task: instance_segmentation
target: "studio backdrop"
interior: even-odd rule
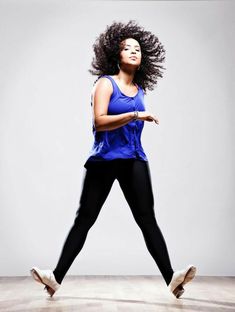
[[[149,160],[154,196],[154,207],[157,221],[165,237],[173,268],[177,270],[190,263],[197,265],[199,275],[234,275],[235,195],[234,135],[235,131],[234,86],[234,2],[228,1],[60,1],[0,0],[0,148],[0,243],[1,247],[0,276],[29,275],[29,269],[34,265],[44,268],[54,268],[66,236],[72,224],[78,207],[85,170],[83,166],[93,143],[92,127],[91,92],[96,77],[88,73],[93,55],[92,46],[99,34],[114,21],[127,22],[134,19],[146,29],[156,34],[166,50],[165,70],[155,89],[146,93],[145,100],[146,109],[156,115],[160,123],[145,122],[142,137],[142,144]],[[97,220],[89,232],[84,246],[67,274],[86,275],[120,275],[161,275],[147,249],[141,232],[134,220],[130,209],[116,179]]]

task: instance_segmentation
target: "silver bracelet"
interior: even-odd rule
[[[138,111],[134,111],[134,115],[133,120],[137,120],[138,118]]]

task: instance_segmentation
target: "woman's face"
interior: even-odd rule
[[[137,40],[136,40],[132,38],[127,38],[129,39],[126,39],[121,42],[120,62],[120,67],[123,66],[137,70],[141,63],[141,48]]]

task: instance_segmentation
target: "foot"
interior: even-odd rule
[[[52,297],[57,290],[58,290],[60,286],[59,282],[58,284],[53,273],[53,271],[49,270],[40,270],[39,268],[35,267],[33,267],[30,271],[31,274],[35,281],[36,281],[45,285],[44,289],[46,290],[48,294]]]
[[[184,293],[184,289],[183,286],[187,283],[193,279],[196,273],[196,267],[192,265],[188,265],[185,269],[178,271],[174,272],[170,284],[168,285],[168,289],[178,298]]]

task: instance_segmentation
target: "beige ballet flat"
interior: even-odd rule
[[[179,286],[183,286],[182,287],[187,283],[193,279],[196,273],[196,267],[193,265],[188,265],[185,269],[174,272],[170,284],[168,285],[168,289],[173,293],[176,298],[178,298],[184,293],[184,289],[180,289]]]

